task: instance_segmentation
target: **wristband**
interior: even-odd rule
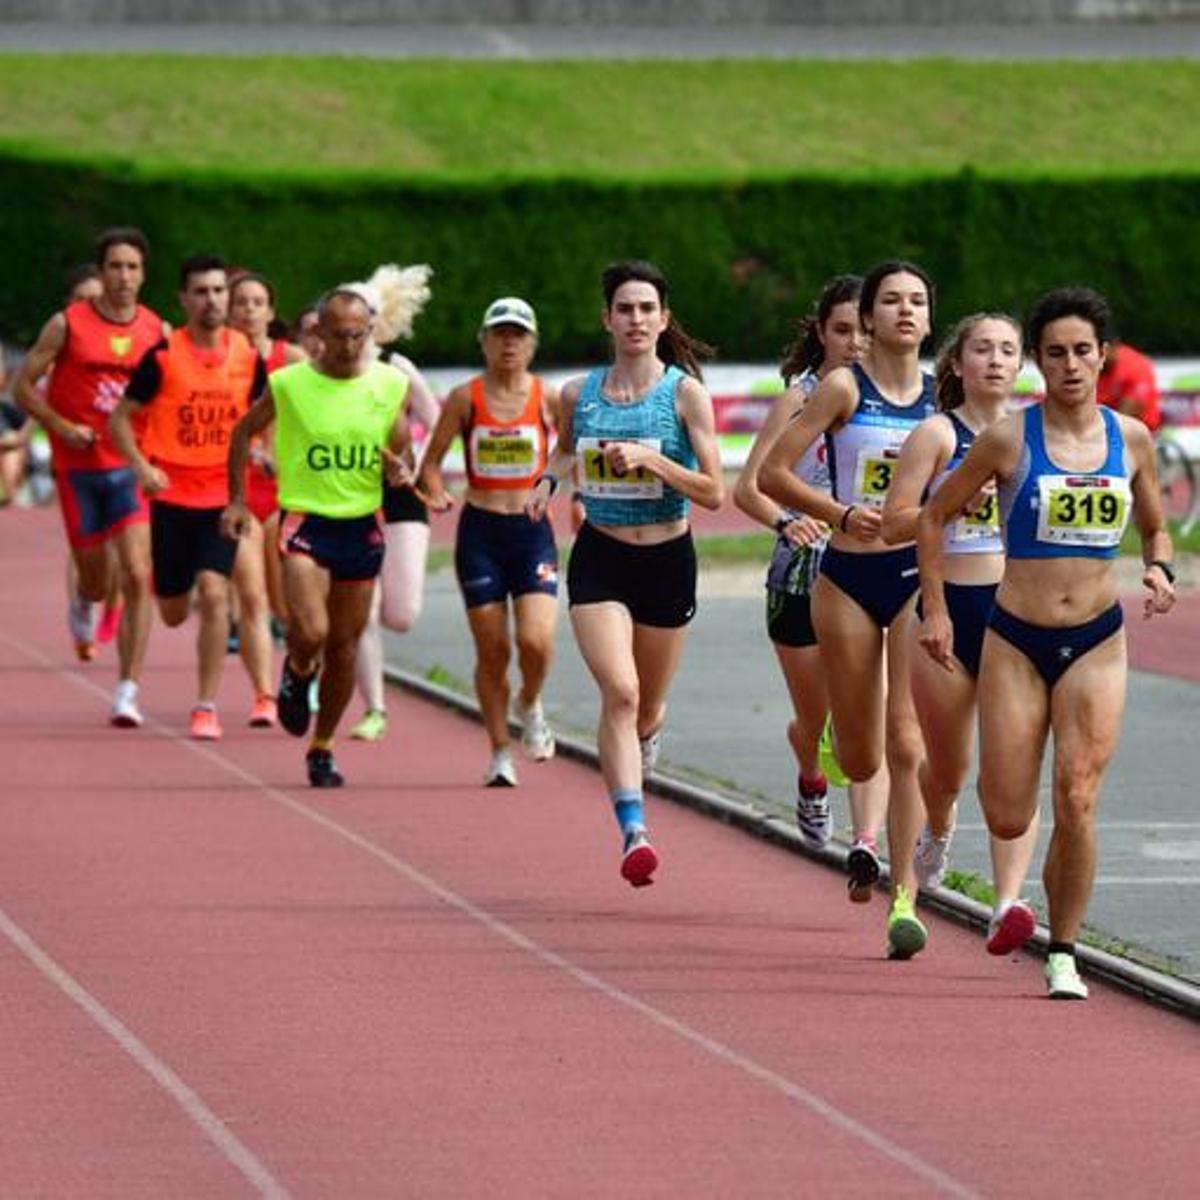
[[[547,473],[543,473],[534,483],[535,488],[540,485],[544,480],[550,482],[550,496],[554,495],[558,486],[558,480],[553,474]]]
[[[838,527],[842,532],[847,532],[847,525],[850,515],[855,511],[858,506],[852,504],[847,507],[839,520]]]
[[[1158,567],[1167,580],[1169,584],[1174,585],[1176,578],[1175,570],[1171,564],[1162,560],[1153,560],[1147,567]]]

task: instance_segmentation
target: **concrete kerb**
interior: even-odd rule
[[[777,816],[764,813],[748,799],[718,792],[656,770],[645,782],[646,791],[685,806],[807,858],[842,871],[850,847],[834,842],[821,851],[807,847],[794,827]],[[1200,987],[1086,944],[1077,945],[1077,958],[1090,974],[1124,990],[1178,1012],[1194,1020],[1200,1020]],[[385,666],[385,678],[415,695],[441,704],[477,721],[482,720],[475,700],[402,668]],[[921,905],[980,932],[986,931],[991,912],[987,906],[951,889],[941,888],[920,893]],[[556,732],[557,751],[574,760],[598,769],[598,752],[592,743]],[[1044,956],[1049,943],[1049,929],[1039,925],[1029,945]],[[889,877],[884,863],[881,886]]]

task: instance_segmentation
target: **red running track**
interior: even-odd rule
[[[664,802],[650,810],[664,865],[657,885],[634,893],[617,878],[617,837],[595,773],[568,761],[523,766],[521,789],[500,794],[476,786],[484,748],[478,726],[438,708],[398,696],[388,741],[340,748],[350,786],[332,795],[303,787],[298,743],[239,724],[249,691],[232,661],[222,688],[226,740],[207,747],[183,739],[191,683],[190,636],[156,629],[143,691],[149,726],[122,732],[105,726],[112,659],[81,668],[71,661],[60,608],[61,547],[54,522],[32,514],[0,525],[0,748],[5,766],[0,805],[0,1070],[0,1193],[17,1197],[526,1197],[530,1196],[1192,1196],[1200,1160],[1194,1132],[1200,1089],[1194,1025],[1097,985],[1087,1005],[1047,1002],[1034,959],[990,960],[976,935],[934,920],[929,951],[907,965],[882,960],[884,905],[849,906],[837,874]]]

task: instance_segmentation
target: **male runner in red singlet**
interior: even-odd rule
[[[125,605],[118,638],[119,678],[112,707],[112,724],[131,728],[143,723],[137,703],[138,683],[149,633],[151,610],[148,510],[133,471],[113,445],[107,422],[141,356],[168,331],[161,318],[137,302],[149,253],[146,236],[134,228],[113,228],[101,234],[96,247],[103,291],[99,298],[72,303],[48,321],[25,359],[13,390],[20,404],[48,430],[53,450],[53,466],[69,542],[78,572],[78,596],[72,601],[69,622],[81,659],[91,658],[95,623],[94,604],[106,597],[111,567],[106,542],[115,543]],[[44,396],[36,385],[53,368]]]

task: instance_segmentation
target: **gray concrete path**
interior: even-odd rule
[[[803,26],[646,28],[508,25],[372,25],[304,26],[296,24],[76,23],[29,21],[0,24],[0,50],[46,52],[167,52],[246,55],[341,55],[379,58],[540,59],[751,58],[907,58],[937,56],[976,59],[1057,59],[1200,58],[1200,21],[946,27],[879,25],[851,27],[807,27]]]
[[[1200,812],[1196,800],[1200,760],[1195,743],[1200,724],[1200,685],[1137,672],[1130,676],[1129,705],[1122,742],[1105,786],[1100,815],[1100,866],[1089,924],[1118,942],[1136,944],[1168,959],[1187,977],[1200,982]],[[790,815],[795,768],[783,734],[788,715],[786,693],[763,629],[763,598],[744,572],[711,572],[702,576],[701,601],[681,669],[672,691],[662,763],[668,770],[752,795],[763,810]],[[424,613],[412,634],[389,638],[389,661],[424,673],[436,665],[469,691],[473,665],[471,641],[451,569],[430,576]],[[562,727],[593,737],[598,711],[596,693],[572,641],[564,603],[558,638],[559,654],[546,695],[548,711]],[[985,835],[972,782],[960,807],[960,832],[955,844],[952,866],[990,877]],[[842,793],[836,793],[835,811],[843,828],[848,820]],[[1033,878],[1027,893],[1035,902],[1044,899],[1039,881]],[[486,766],[486,741],[480,732],[479,770]],[[1043,811],[1048,812],[1048,779],[1043,780]],[[404,729],[394,728],[389,736],[403,738]],[[875,912],[882,925],[883,905]]]

